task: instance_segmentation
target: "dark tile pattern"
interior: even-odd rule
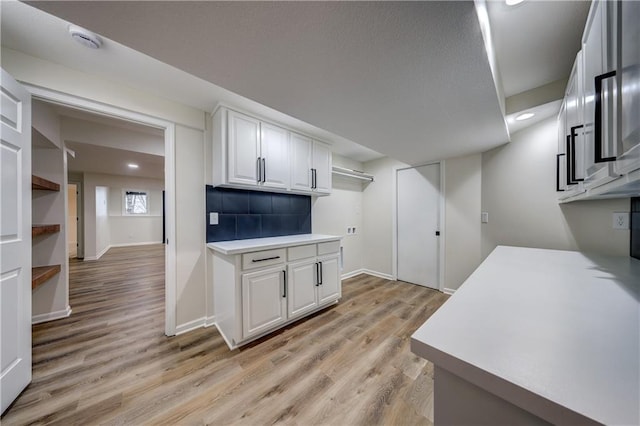
[[[211,242],[311,233],[311,196],[264,192],[214,187],[206,185],[206,216],[207,242]],[[209,225],[209,212],[217,212],[219,216],[219,225]]]

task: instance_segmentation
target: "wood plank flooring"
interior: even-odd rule
[[[70,301],[73,312],[69,318],[33,326],[33,381],[2,417],[2,425],[52,424],[56,425],[129,424],[216,424],[261,425],[265,424],[332,425],[408,425],[431,424],[433,417],[433,365],[409,352],[409,336],[448,298],[444,294],[418,286],[362,275],[343,281],[343,298],[339,304],[289,326],[238,350],[230,351],[214,327],[196,330],[183,335],[169,338],[164,335],[164,246],[113,248],[97,262],[70,261]]]

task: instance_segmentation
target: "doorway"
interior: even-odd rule
[[[441,168],[439,163],[397,170],[396,183],[397,280],[403,281],[435,289],[440,289],[440,237],[441,205],[442,201],[441,192]]]

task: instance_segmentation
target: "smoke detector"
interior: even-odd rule
[[[86,47],[93,49],[97,49],[101,47],[102,43],[101,39],[95,34],[83,28],[74,25],[70,25],[68,29],[69,33],[74,40]]]

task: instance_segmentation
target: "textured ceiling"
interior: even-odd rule
[[[488,1],[488,9],[494,43],[497,54],[504,92],[507,97],[527,91],[561,79],[567,79],[579,48],[582,34],[591,2],[583,0],[567,1],[539,1],[525,1],[515,6],[508,6],[502,1]]]
[[[485,150],[506,142],[508,137],[488,63],[473,2],[83,2],[37,2],[31,4],[210,82],[281,112],[387,155],[413,164]]]

